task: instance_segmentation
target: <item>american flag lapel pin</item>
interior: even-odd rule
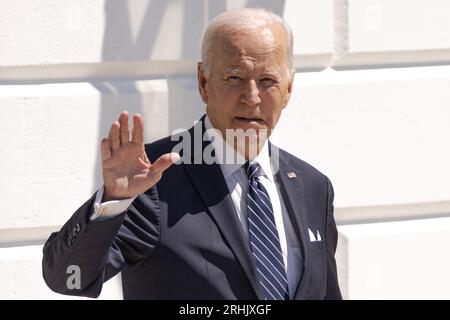
[[[288,172],[287,175],[289,179],[295,179],[296,177],[296,173],[294,172]]]

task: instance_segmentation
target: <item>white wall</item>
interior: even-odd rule
[[[141,112],[147,123],[146,140],[150,141],[168,134],[177,128],[190,126],[204,112],[195,83],[195,63],[198,59],[202,32],[210,19],[224,10],[245,6],[263,6],[283,15],[292,26],[295,38],[296,75],[294,93],[273,138],[281,146],[314,165],[328,175],[334,184],[336,195],[335,203],[340,239],[337,258],[344,297],[350,299],[431,298],[449,299],[450,274],[446,272],[450,264],[450,223],[445,216],[450,216],[450,89],[450,21],[445,13],[450,12],[450,2],[443,0],[322,0],[250,1],[164,0],[142,1],[4,0],[0,12],[0,116],[0,167],[4,168],[0,182],[0,275],[0,298],[69,298],[52,293],[41,280],[42,244],[100,184],[98,142],[120,111]],[[121,298],[119,277],[106,284],[102,298]]]

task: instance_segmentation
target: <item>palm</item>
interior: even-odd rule
[[[127,198],[145,191],[145,183],[150,172],[150,167],[151,165],[142,147],[131,143],[120,147],[114,155],[103,162],[103,174],[105,181],[105,186],[108,186],[115,193],[120,193],[122,196]]]
[[[128,113],[124,112],[120,116],[118,122],[114,122],[111,128],[108,138],[103,140],[101,145],[103,174],[105,192],[103,201],[118,199],[130,198],[144,192],[158,182],[163,172],[177,159],[172,154],[166,154],[162,156],[153,164],[151,164],[145,152],[143,140],[143,121],[141,115],[135,115],[133,132],[131,141],[129,140],[128,119]]]

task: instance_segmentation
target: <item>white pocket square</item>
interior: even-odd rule
[[[315,235],[313,231],[309,228],[308,229],[309,236],[310,238],[310,242],[315,242],[322,241],[321,234],[320,236],[319,230],[317,230],[317,234]]]

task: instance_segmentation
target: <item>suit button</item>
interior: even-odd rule
[[[71,246],[73,242],[72,243],[72,238],[67,238],[66,241],[67,246],[70,247]]]
[[[81,227],[79,223],[77,223],[74,229],[76,229],[77,234],[81,229]]]

